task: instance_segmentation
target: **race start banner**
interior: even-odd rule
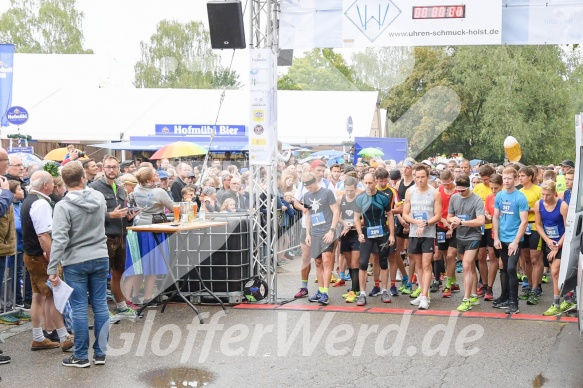
[[[7,116],[7,110],[11,107],[12,99],[13,68],[14,50],[14,45],[10,44],[0,44],[0,126],[8,126],[9,122]]]
[[[325,48],[352,48],[394,46],[435,46],[458,45],[499,45],[502,41],[502,0],[465,0],[463,2],[436,0],[282,0],[280,22],[280,48],[285,49],[320,47]]]

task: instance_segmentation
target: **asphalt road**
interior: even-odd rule
[[[433,298],[431,309],[433,315],[410,315],[410,299],[403,296],[393,299],[392,304],[381,304],[379,298],[370,298],[368,308],[391,308],[393,313],[355,312],[311,311],[316,307],[304,300],[294,301],[278,308],[273,307],[248,309],[230,308],[226,316],[215,306],[199,306],[205,317],[205,324],[201,325],[186,305],[171,305],[163,315],[157,310],[148,310],[146,317],[136,322],[124,321],[111,327],[107,364],[84,369],[68,368],[59,365],[64,354],[58,350],[31,352],[29,348],[31,339],[29,324],[4,331],[6,341],[1,348],[14,359],[10,364],[0,365],[2,385],[37,386],[109,386],[141,387],[265,385],[288,387],[324,386],[387,387],[485,387],[500,386],[523,387],[583,387],[583,376],[578,367],[583,359],[583,341],[579,336],[576,322],[520,320],[447,316],[462,300],[459,294],[450,299]],[[299,263],[297,259],[280,270],[278,298],[291,297],[299,285]],[[521,305],[521,314],[540,315],[550,304],[550,285],[546,285],[543,301],[537,306]],[[330,308],[348,306],[339,295],[345,290],[336,288],[331,291],[332,298]],[[484,302],[472,312],[499,312]]]

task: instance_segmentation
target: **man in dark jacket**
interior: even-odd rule
[[[28,194],[26,188],[27,184],[24,180],[24,175],[25,169],[22,160],[19,156],[11,153],[8,157],[9,161],[7,171],[5,175],[8,180],[14,180],[20,182],[22,188],[25,194],[25,199]]]
[[[107,244],[111,273],[111,290],[115,299],[116,305],[114,313],[118,318],[135,318],[136,314],[134,310],[126,304],[126,300],[121,290],[121,281],[123,273],[125,269],[126,255],[126,240],[128,221],[132,219],[134,215],[133,212],[128,212],[127,207],[128,200],[126,191],[120,183],[116,181],[120,170],[119,160],[115,157],[111,155],[106,155],[103,160],[103,164],[104,176],[89,185],[91,188],[102,193],[105,198],[107,208],[107,212],[105,218],[105,233],[107,237]]]

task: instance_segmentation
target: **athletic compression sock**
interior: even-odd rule
[[[441,260],[439,260],[433,262],[433,272],[435,281],[437,281],[437,283],[440,279],[441,267]]]
[[[509,285],[508,282],[508,276],[507,272],[501,269],[500,272],[501,293],[501,298],[504,300],[508,299],[509,295],[508,290]]]
[[[308,280],[303,280],[301,281],[302,283],[302,288],[303,288],[307,289],[308,287]]]
[[[358,267],[356,268],[352,268],[351,271],[351,277],[352,285],[351,290],[356,293],[360,292],[359,279],[359,269]]]
[[[556,308],[560,307],[560,295],[554,295],[554,300],[553,302]]]

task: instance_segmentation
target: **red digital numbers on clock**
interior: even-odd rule
[[[450,18],[454,19],[459,18],[465,18],[465,5],[454,5],[450,6],[413,6],[413,19],[446,19]]]

